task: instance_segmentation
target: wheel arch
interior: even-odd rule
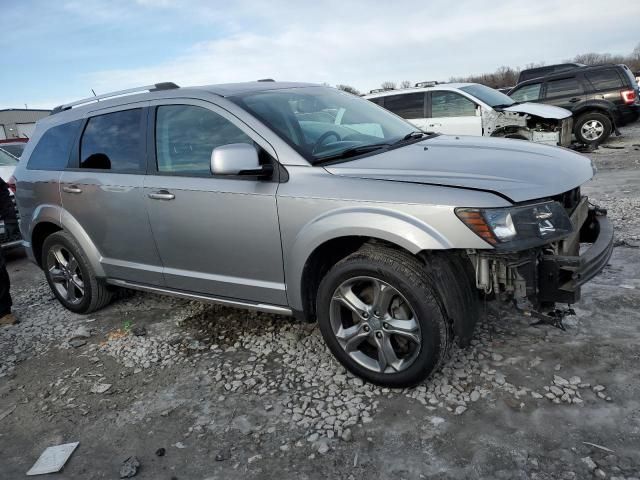
[[[615,124],[615,115],[614,113],[615,107],[606,103],[599,102],[595,101],[596,102],[587,102],[581,105],[575,109],[572,113],[575,120],[576,120],[581,116],[592,112],[597,113],[605,114],[611,121],[614,126]],[[574,121],[574,129],[577,128],[578,121]]]
[[[59,206],[55,205],[43,205],[36,210],[33,215],[30,223],[29,242],[34,261],[42,268],[42,249],[45,239],[53,233],[60,231],[66,231],[76,240],[85,253],[97,277],[101,278],[105,276],[104,270],[100,262],[102,257],[97,248],[89,236],[77,220],[66,211]]]
[[[323,215],[313,220],[299,232],[286,258],[285,267],[288,300],[290,305],[297,315],[307,320],[313,320],[315,312],[315,295],[319,282],[330,267],[366,243],[380,243],[415,255],[426,250],[440,250],[453,248],[450,241],[430,226],[416,218],[394,210],[367,208],[346,208]]]

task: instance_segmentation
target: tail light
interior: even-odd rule
[[[631,104],[635,103],[637,96],[637,94],[635,90],[623,90],[625,91],[621,91],[621,96],[625,104]]]
[[[16,178],[12,175],[9,179],[7,183],[7,185],[10,191],[14,194],[16,193]]]

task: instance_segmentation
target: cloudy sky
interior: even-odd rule
[[[0,78],[0,108],[49,107],[91,94],[92,87],[97,93],[164,81],[173,81],[183,86],[271,78],[286,80],[350,84],[362,90],[374,89],[383,81],[447,79],[452,76],[492,71],[501,65],[522,66],[532,62],[554,63],[587,51],[629,54],[640,41],[640,2],[636,0],[526,0],[427,0],[411,1],[313,0],[181,0],[25,0],[2,3],[0,18],[0,42],[4,68]]]

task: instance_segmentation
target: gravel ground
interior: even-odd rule
[[[311,478],[545,479],[640,478],[640,358],[638,354],[640,290],[640,125],[636,124],[590,155],[600,170],[598,177],[584,188],[594,202],[606,207],[616,224],[616,246],[610,265],[585,288],[575,316],[566,319],[567,331],[529,325],[531,319],[488,303],[469,349],[454,349],[447,365],[427,382],[413,389],[391,390],[369,385],[347,373],[329,354],[315,325],[301,325],[288,318],[139,293],[126,294],[107,308],[88,317],[66,312],[54,299],[38,269],[17,253],[10,260],[16,314],[22,323],[0,330],[0,478],[21,478],[46,446],[75,441],[81,442],[59,478],[118,478],[122,462],[134,455],[141,464],[136,478],[160,479]]]

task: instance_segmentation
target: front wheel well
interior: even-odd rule
[[[34,229],[31,236],[31,244],[35,260],[40,267],[43,267],[42,250],[43,245],[47,237],[56,232],[63,230],[60,226],[50,222],[44,222],[37,225]]]
[[[316,298],[319,285],[329,269],[341,260],[358,250],[366,244],[386,246],[397,250],[406,251],[405,249],[393,243],[372,237],[360,236],[347,236],[332,239],[322,244],[315,249],[306,261],[302,274],[301,289],[303,310],[302,315],[303,319],[309,322],[316,321]]]

